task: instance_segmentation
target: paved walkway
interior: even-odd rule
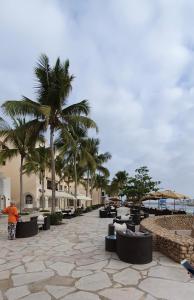
[[[37,236],[31,238],[8,241],[5,230],[5,221],[0,220],[0,300],[4,299],[13,300],[21,299],[30,300],[49,300],[53,299],[74,300],[96,300],[101,299],[120,300],[151,300],[158,299],[181,300],[185,299],[189,300],[194,299],[194,281],[190,280],[184,269],[179,265],[159,253],[155,252],[153,262],[146,265],[131,265],[120,261],[116,254],[105,252],[104,247],[104,237],[107,232],[108,223],[110,223],[112,219],[102,219],[98,218],[98,211],[94,211],[83,216],[66,221],[63,225],[54,227],[49,231],[40,232]]]

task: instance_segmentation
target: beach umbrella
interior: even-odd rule
[[[166,198],[174,199],[174,211],[175,209],[175,200],[182,199],[188,199],[189,197],[183,194],[178,193],[174,191],[169,190],[165,190],[161,192]]]
[[[114,201],[121,201],[119,198],[115,197],[109,197],[109,200]]]

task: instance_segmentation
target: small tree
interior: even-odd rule
[[[144,166],[135,170],[135,176],[133,177],[129,177],[128,181],[123,191],[127,198],[129,201],[129,199],[138,205],[141,205],[142,200],[145,195],[153,191],[157,191],[159,187],[157,187],[160,183],[160,181],[153,181],[151,176],[150,178],[149,173],[149,169],[145,166]]]

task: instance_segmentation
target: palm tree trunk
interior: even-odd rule
[[[51,158],[51,172],[52,188],[52,213],[56,212],[55,211],[55,192],[56,188],[55,179],[55,162],[54,145],[54,129],[51,125],[50,128],[50,142]]]
[[[42,204],[43,208],[42,206],[43,210],[45,207],[45,193],[44,182],[45,176],[44,172],[41,172],[41,179],[42,189],[41,187],[42,197],[41,195],[42,199]]]
[[[77,207],[77,171],[76,162],[77,158],[77,154],[75,151],[74,160],[74,171],[75,185],[74,191],[75,203],[75,210]]]
[[[87,183],[86,192],[86,196],[89,196],[89,170],[87,170]]]
[[[21,156],[20,167],[20,213],[22,212],[22,208],[24,203],[23,198],[23,164],[24,158],[25,157]]]

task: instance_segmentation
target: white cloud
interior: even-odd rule
[[[71,70],[76,76],[70,101],[80,100],[85,98],[89,99],[92,107],[92,116],[97,122],[100,128],[101,150],[111,152],[113,157],[109,165],[112,172],[125,169],[130,172],[140,165],[148,165],[154,177],[162,182],[162,187],[175,189],[181,192],[194,195],[193,181],[194,173],[194,124],[193,120],[194,110],[194,35],[192,29],[194,25],[193,14],[194,4],[192,0],[185,1],[151,0],[106,0],[65,1],[37,0],[32,1],[18,0],[3,0],[1,4],[0,14],[1,24],[0,30],[1,52],[0,62],[1,66],[0,81],[1,99],[19,98],[23,94],[32,97],[34,83],[33,68],[40,53],[46,52],[52,60],[59,56],[64,60],[69,57],[71,65]]]

